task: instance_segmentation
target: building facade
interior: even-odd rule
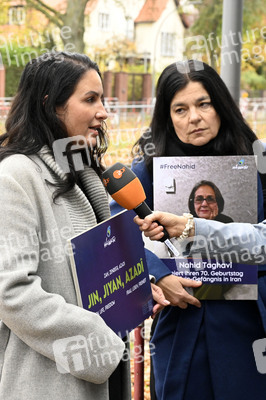
[[[123,72],[123,64],[124,60],[143,66],[141,73],[151,75],[150,79],[145,77],[145,93],[151,92],[152,97],[156,78],[165,66],[183,57],[183,39],[188,25],[183,13],[183,9],[177,0],[89,0],[85,8],[84,25],[84,35],[85,53],[95,60],[104,59],[104,67],[100,69],[116,72],[120,62],[120,72]],[[14,0],[6,3],[5,9],[1,11],[6,13],[5,25],[0,23],[1,32],[13,36],[22,29],[26,21],[26,15],[32,11],[26,6],[26,2],[22,0]],[[43,0],[44,3],[60,12],[65,12],[67,5],[67,0]],[[59,33],[52,38],[57,42],[59,38]],[[45,16],[40,14],[40,20],[44,22]],[[124,78],[120,77],[120,85]],[[32,31],[29,37],[33,37]],[[52,32],[56,32],[56,27]]]

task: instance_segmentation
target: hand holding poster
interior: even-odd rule
[[[71,248],[71,266],[79,305],[88,310],[98,313],[115,332],[123,337],[152,314],[153,303],[142,237],[137,225],[132,221],[135,215],[134,211],[124,211],[70,240]]]

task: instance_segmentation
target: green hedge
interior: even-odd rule
[[[0,56],[0,62],[5,68],[6,77],[5,88],[5,97],[13,97],[16,92],[20,78],[22,72],[26,64],[32,59],[42,54],[39,48],[27,47],[19,47],[12,44],[12,46],[1,47]]]

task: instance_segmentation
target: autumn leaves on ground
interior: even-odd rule
[[[145,356],[144,365],[144,395],[143,399],[146,400],[150,400],[150,362],[149,357]],[[132,399],[134,399],[134,361],[135,360],[131,359],[131,379],[132,395]]]
[[[152,319],[150,318],[145,321],[144,325],[139,332],[140,336],[144,338],[144,393],[143,400],[150,400],[150,353],[149,346],[150,330]],[[134,345],[135,331],[132,331],[130,335],[130,344],[131,358],[130,362],[131,366],[131,380],[132,396],[132,400],[134,400],[135,385],[136,383],[134,369]],[[139,348],[136,348],[135,351],[137,361],[142,361],[143,357]],[[136,399],[139,400],[141,399]]]

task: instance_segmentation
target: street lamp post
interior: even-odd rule
[[[240,93],[241,58],[241,51],[242,43],[241,39],[242,29],[243,0],[236,0],[232,1],[228,0],[224,0],[223,5],[222,35],[221,67],[221,77],[224,81],[237,104],[239,103]]]

